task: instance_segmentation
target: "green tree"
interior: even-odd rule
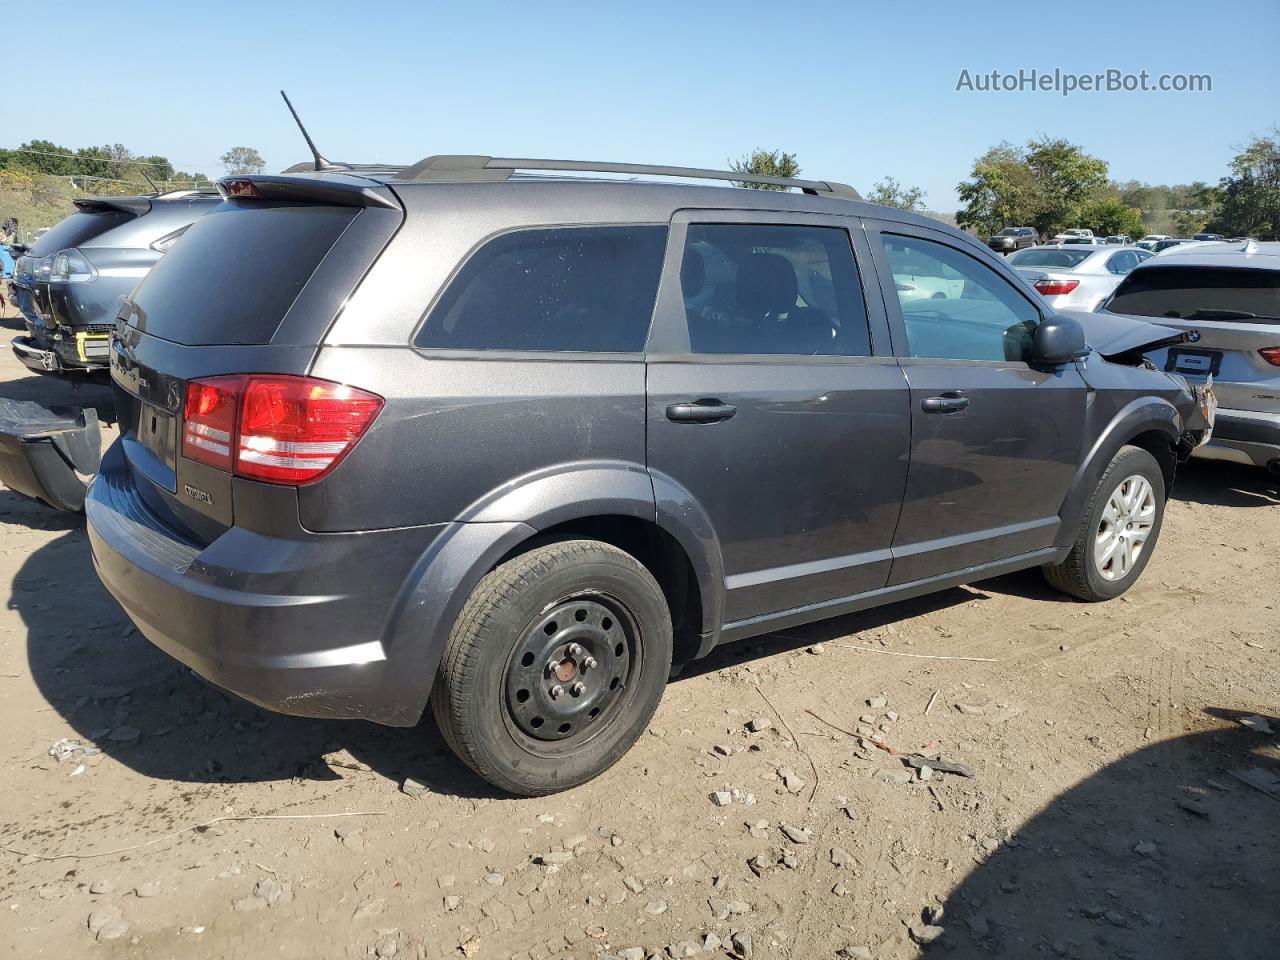
[[[139,159],[144,163],[147,174],[157,181],[166,181],[174,179],[175,173],[173,166],[166,157],[159,155],[150,155]]]
[[[1084,153],[1081,148],[1064,139],[1043,137],[1027,144],[1026,162],[1034,176],[1037,187],[1037,210],[1032,222],[1042,236],[1051,236],[1063,229],[1076,226],[1086,202],[1107,185],[1107,162]]]
[[[1231,174],[1221,180],[1217,193],[1220,202],[1217,213],[1210,225],[1214,231],[1230,235],[1252,236],[1261,239],[1280,239],[1280,129],[1268,137],[1254,137],[1231,162]]]
[[[265,166],[265,162],[256,149],[249,147],[237,146],[230,149],[219,158],[229,175],[261,173]]]
[[[45,140],[37,140],[22,143],[16,152],[17,158],[16,165],[33,172],[55,175],[62,175],[77,172],[73,153],[67,147]]]
[[[757,148],[749,155],[736,160],[728,160],[731,171],[744,174],[784,177],[798,177],[801,171],[795,154],[779,150],[768,151]],[[738,182],[736,186],[749,188],[779,191],[789,189],[781,185]]]
[[[1127,235],[1133,240],[1139,239],[1145,231],[1141,210],[1124,204],[1122,200],[1103,197],[1086,202],[1080,209],[1079,223],[1093,230],[1097,236]]]
[[[956,223],[981,235],[989,235],[1006,226],[1030,225],[1036,212],[1037,184],[1022,152],[1009,142],[1003,142],[991,148],[975,161],[969,179],[959,184],[957,190],[964,207],[956,214]]]
[[[866,198],[868,202],[912,212],[922,211],[924,191],[917,186],[903,187],[894,177],[889,176],[875,183]]]

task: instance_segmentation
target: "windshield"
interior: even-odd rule
[[[1052,267],[1070,269],[1075,267],[1093,254],[1091,250],[1040,249],[1032,248],[1012,255],[1008,261],[1012,266],[1027,267]]]
[[[996,236],[1016,236],[1018,233],[1018,228],[1003,228]]]
[[[1108,312],[1151,317],[1180,318],[1248,322],[1252,321],[1273,322],[1280,319],[1280,273],[1260,269],[1185,266],[1181,267],[1154,267],[1136,270],[1123,281],[1107,307]]]

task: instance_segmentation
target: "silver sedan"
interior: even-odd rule
[[[1113,292],[1123,278],[1140,263],[1152,257],[1150,252],[1134,246],[1103,246],[1055,244],[1032,247],[1013,254],[1006,261],[1027,279],[1053,306],[1092,312]]]

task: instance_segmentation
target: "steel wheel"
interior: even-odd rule
[[[1115,581],[1125,578],[1137,562],[1154,527],[1157,508],[1155,491],[1146,477],[1134,474],[1124,479],[1112,492],[1103,511],[1096,533],[1093,551],[1093,560],[1098,573],[1106,580]]]
[[[506,671],[506,708],[509,721],[524,737],[561,747],[576,746],[606,724],[628,699],[628,679],[639,667],[640,650],[634,618],[618,599],[601,595],[591,594],[561,600],[544,610],[529,626],[511,654]]]

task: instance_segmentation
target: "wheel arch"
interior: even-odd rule
[[[1126,445],[1138,446],[1150,453],[1159,463],[1167,492],[1171,489],[1176,470],[1177,461],[1175,448],[1182,431],[1182,416],[1174,406],[1162,398],[1149,396],[1135,399],[1116,413],[1094,442],[1077,470],[1059,515],[1061,519],[1057,547],[1068,547],[1074,538],[1077,526],[1091,494],[1111,460]]]
[[[690,495],[668,478],[651,477],[644,465],[622,461],[593,461],[552,467],[512,481],[474,502],[431,543],[404,582],[383,630],[383,644],[389,658],[422,676],[421,704],[415,704],[417,714],[424,708],[446,642],[463,605],[484,576],[505,561],[551,541],[578,538],[602,540],[632,554],[649,569],[663,590],[674,618],[676,659],[689,660],[712,650],[719,632],[723,601],[723,575],[719,547],[706,516]]]

